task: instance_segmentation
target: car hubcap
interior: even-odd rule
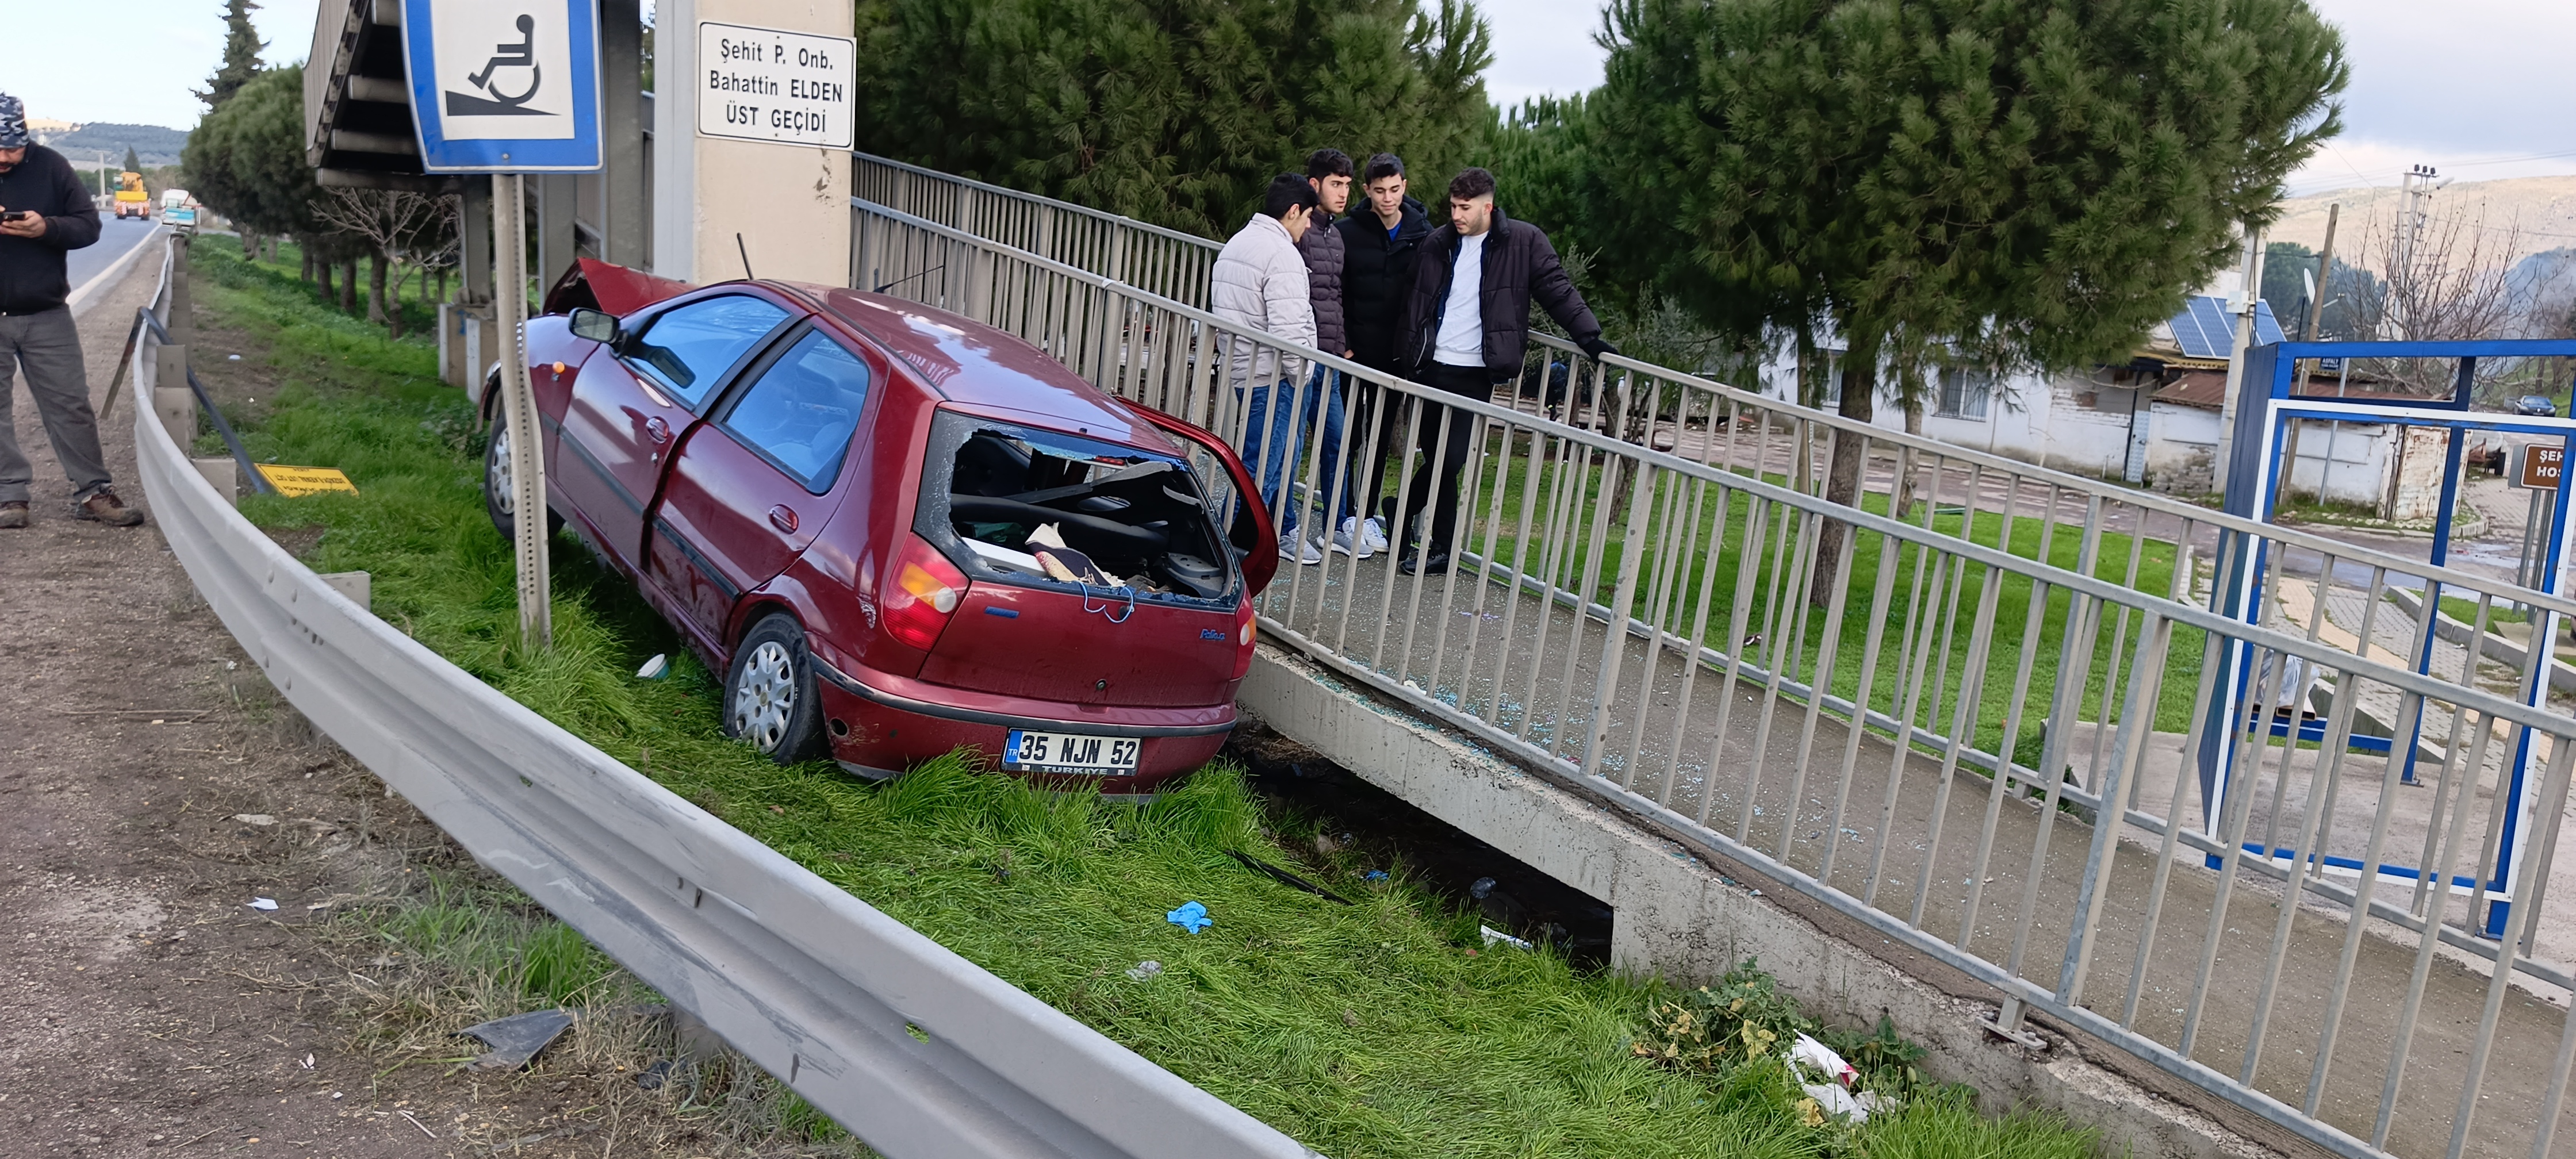
[[[785,647],[776,641],[765,641],[757,645],[742,665],[732,700],[731,716],[735,734],[764,752],[774,752],[783,739],[794,708],[795,686],[791,659]]]
[[[515,497],[511,465],[512,461],[510,439],[507,426],[503,425],[493,433],[487,458],[487,488],[498,510],[505,516],[513,514]]]

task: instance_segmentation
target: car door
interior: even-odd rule
[[[558,453],[552,474],[559,493],[602,538],[601,547],[632,566],[645,559],[645,518],[656,497],[669,456],[733,369],[760,349],[768,337],[792,322],[789,309],[749,294],[726,294],[680,304],[643,319],[638,332],[617,341],[614,360],[594,357],[576,377],[557,441]]]
[[[822,331],[808,328],[783,338],[772,354],[749,370],[716,410],[716,419],[690,431],[673,460],[656,517],[647,575],[681,606],[709,640],[724,641],[729,616],[740,596],[779,575],[811,542],[839,499],[841,478],[880,367]]]

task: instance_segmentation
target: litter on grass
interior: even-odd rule
[[[1188,901],[1178,908],[1167,913],[1166,920],[1170,923],[1181,927],[1194,935],[1213,923],[1204,904],[1196,901]]]
[[[1846,1118],[1856,1122],[1866,1122],[1873,1110],[1880,1109],[1884,1102],[1872,1092],[1854,1093],[1850,1088],[1858,1077],[1857,1071],[1837,1053],[1809,1035],[1800,1033],[1783,1055],[1797,1075],[1803,1090],[1825,1114]]]
[[[251,909],[263,911],[276,911],[280,906],[274,899],[266,897],[254,897],[248,904]]]
[[[466,1065],[470,1069],[481,1071],[517,1069],[525,1065],[573,1023],[573,1016],[560,1008],[520,1014],[475,1025],[457,1033],[481,1039],[491,1049]]]
[[[275,816],[266,814],[243,813],[232,816],[232,820],[250,825],[263,827],[274,826],[277,822]]]
[[[669,669],[667,654],[655,654],[640,667],[636,674],[639,679],[657,680],[667,676]]]
[[[1158,960],[1143,960],[1136,966],[1125,971],[1126,976],[1136,981],[1146,981],[1158,976],[1164,970],[1162,965]]]
[[[1480,924],[1480,932],[1485,946],[1489,948],[1499,945],[1506,945],[1517,949],[1528,950],[1533,948],[1533,944],[1529,941]]]

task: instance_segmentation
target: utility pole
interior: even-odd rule
[[[2402,184],[2403,205],[2398,216],[2397,233],[2392,247],[2394,258],[2387,310],[2395,333],[2389,337],[2401,341],[2414,338],[2406,308],[2409,296],[2418,284],[2413,265],[2417,239],[2429,220],[2428,203],[2432,193],[2450,183],[2449,178],[2438,178],[2437,170],[2430,165],[2417,164],[2410,169]]]
[[[2309,310],[2301,340],[2314,343],[2318,336],[2323,306],[2330,283],[2330,273],[2334,242],[2339,215],[2339,202],[2330,205],[2315,283],[2309,287]],[[2302,432],[2306,420],[2293,419],[2289,425],[2282,492],[2287,495],[2295,478]],[[2330,422],[2327,455],[2321,464],[2316,495],[2321,506],[2324,502],[2333,460],[2334,434],[2340,422]],[[2292,381],[2299,386],[2306,385],[2305,360],[2297,360],[2292,367]]]
[[[2228,305],[2236,318],[2222,399],[2221,431],[2215,458],[2215,483],[2224,495],[2233,469],[2232,454],[2243,382],[2244,355],[2250,340],[2257,311],[2264,253],[2261,230],[2247,226],[2245,233],[2245,252],[2240,288]]]

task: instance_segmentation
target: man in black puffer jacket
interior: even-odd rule
[[[1510,221],[1494,204],[1495,181],[1486,169],[1468,168],[1451,180],[1449,191],[1450,222],[1426,236],[1399,330],[1398,358],[1414,381],[1481,402],[1490,401],[1493,385],[1519,375],[1527,346],[1530,305],[1537,302],[1593,357],[1615,352],[1543,232],[1528,224]],[[1460,473],[1471,450],[1476,415],[1432,404],[1418,418],[1416,447],[1425,453],[1400,509],[1408,521],[1428,503],[1435,475],[1440,488],[1433,514],[1429,548],[1417,551],[1409,534],[1400,570],[1443,574],[1449,567]]]
[[[1404,300],[1410,291],[1421,243],[1432,230],[1422,203],[1408,194],[1404,165],[1394,154],[1372,155],[1363,173],[1367,206],[1335,224],[1343,240],[1342,309],[1354,361],[1389,374],[1403,374],[1396,357]],[[1385,465],[1402,437],[1397,398],[1364,381],[1358,383],[1349,407],[1355,507],[1367,515],[1334,537],[1335,550],[1365,558],[1390,546],[1376,503],[1384,488]]]

